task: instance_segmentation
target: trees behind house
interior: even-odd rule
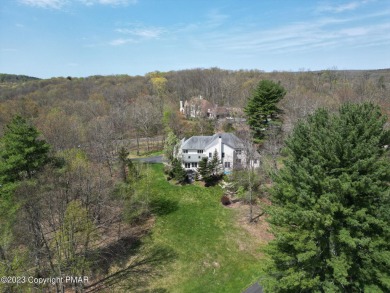
[[[169,177],[174,179],[178,181],[177,182],[182,184],[186,182],[188,178],[186,170],[182,166],[182,162],[177,156],[178,149],[180,141],[177,137],[173,132],[169,129],[167,137],[165,141],[164,148],[165,167],[165,172]]]
[[[387,149],[383,146],[390,144],[390,132],[384,129],[386,119],[374,104],[364,104],[347,104],[341,107],[338,114],[330,114],[325,110],[318,110],[305,122],[299,123],[286,143],[289,157],[275,179],[276,185],[271,196],[272,204],[269,210],[272,230],[276,237],[270,244],[269,251],[272,261],[267,279],[263,281],[269,292],[390,292],[390,219],[389,215],[390,201],[390,162]]]
[[[178,143],[179,145],[180,141],[174,133],[173,131],[169,131],[167,135],[167,137],[164,144],[164,154],[165,160],[170,164],[177,155],[178,147]]]
[[[264,138],[264,132],[268,125],[269,119],[273,119],[279,111],[277,107],[277,103],[286,95],[286,91],[281,85],[270,80],[262,80],[258,85],[244,110],[247,116],[249,126],[254,133],[254,137],[258,140]]]

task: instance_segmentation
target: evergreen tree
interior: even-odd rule
[[[13,239],[13,230],[21,204],[14,195],[19,186],[21,181],[27,179],[32,179],[36,172],[44,166],[48,161],[48,157],[49,145],[45,142],[38,139],[39,134],[37,130],[28,124],[27,121],[19,116],[16,116],[5,128],[4,135],[0,140],[0,240],[0,272],[4,275],[16,275],[16,268],[15,264],[19,262],[18,257],[19,252],[12,247]],[[0,290],[8,292],[13,292],[13,284],[0,284]]]
[[[199,163],[198,168],[198,172],[202,177],[203,180],[206,184],[206,186],[214,185],[221,177],[220,161],[218,157],[218,153],[215,149],[215,151],[211,160],[208,160],[208,158],[202,158],[202,159]]]
[[[140,179],[141,175],[140,170],[140,163],[135,163],[130,159],[129,159],[125,162],[127,162],[127,168],[128,172],[127,177],[127,181],[132,182],[134,182]]]
[[[121,176],[123,181],[126,182],[127,180],[127,169],[126,171],[127,166],[131,160],[128,158],[129,152],[123,147],[122,146],[118,153],[119,163],[120,161]]]
[[[199,160],[198,167],[198,172],[202,177],[203,179],[209,177],[211,172],[210,171],[209,165],[208,162],[208,158],[204,157],[200,162]]]
[[[244,110],[246,114],[248,123],[250,127],[253,132],[256,139],[260,139],[264,138],[264,131],[267,127],[269,118],[273,118],[279,111],[277,107],[277,103],[286,95],[285,89],[278,83],[268,80],[261,80],[258,85]]]
[[[182,166],[182,165],[181,161],[176,158],[174,158],[172,162],[172,177],[180,183],[185,183],[187,180],[187,174],[185,170]]]
[[[300,122],[295,128],[292,135],[286,142],[290,156],[285,162],[285,167],[276,175],[274,188],[271,197],[272,203],[269,220],[276,239],[270,243],[268,252],[272,260],[267,276],[263,283],[270,292],[390,292],[390,163],[388,152],[384,146],[390,144],[390,132],[384,129],[386,118],[381,115],[379,108],[371,104],[347,104],[341,107],[338,115],[332,115],[324,110],[319,110],[305,122]]]
[[[209,161],[209,166],[208,166],[210,173],[211,176],[216,176],[220,175],[221,168],[220,167],[221,162],[220,161],[218,157],[218,153],[217,150],[215,150],[212,158],[210,162]]]
[[[48,161],[48,157],[49,145],[44,141],[38,139],[40,133],[33,126],[29,125],[25,119],[17,115],[6,127],[4,135],[0,141],[0,183],[14,182],[26,178],[31,179],[34,173],[44,166]]]

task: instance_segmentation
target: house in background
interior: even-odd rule
[[[255,168],[259,167],[260,162],[259,159],[259,154],[255,151],[251,151],[252,155],[249,154],[248,148],[241,139],[231,133],[219,133],[212,136],[194,136],[186,140],[185,137],[181,142],[178,151],[178,156],[182,161],[182,166],[188,171],[196,171],[199,166],[199,162],[204,158],[212,159],[212,158],[216,150],[219,159],[221,163],[221,167],[224,173],[230,173],[235,168],[241,168],[249,165]]]
[[[187,119],[192,118],[199,118],[220,119],[225,118],[230,119],[234,119],[231,117],[242,117],[244,116],[243,112],[241,108],[227,107],[215,105],[202,97],[201,95],[197,97],[192,97],[190,100],[180,101],[180,106],[179,110]]]
[[[210,102],[205,99],[201,98],[203,97],[201,96],[197,97],[194,97],[189,100],[184,101],[180,101],[180,112],[187,118],[211,118],[212,114],[211,114],[214,107],[214,105]]]

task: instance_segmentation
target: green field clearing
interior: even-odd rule
[[[163,288],[168,292],[240,292],[258,278],[264,262],[261,251],[261,243],[265,242],[256,238],[244,229],[240,227],[237,221],[240,216],[240,210],[221,206],[220,199],[223,190],[218,186],[207,188],[197,185],[176,186],[166,181],[164,177],[161,164],[151,165],[153,183],[149,185],[153,196],[152,201],[157,215],[155,223],[150,236],[146,241],[145,245],[168,247],[173,251],[176,256],[167,266],[164,274],[153,282],[151,288]]]

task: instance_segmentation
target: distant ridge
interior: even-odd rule
[[[23,75],[8,74],[4,74],[0,73],[0,82],[9,82],[14,83],[19,82],[23,82],[31,80],[39,80],[39,78]]]

